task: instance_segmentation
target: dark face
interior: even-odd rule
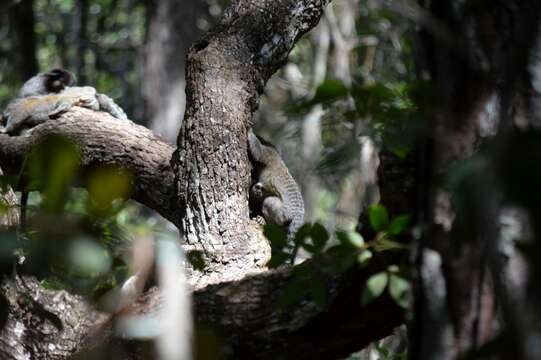
[[[70,72],[66,70],[57,68],[50,71],[44,74],[48,80],[46,82],[47,92],[52,93],[57,93],[63,90],[66,87],[75,85],[75,80],[74,75]]]

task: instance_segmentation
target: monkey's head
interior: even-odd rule
[[[57,93],[61,91],[66,87],[69,87],[75,85],[75,76],[70,72],[66,70],[58,68],[56,68],[44,74],[47,77],[46,84],[48,92]]]
[[[44,95],[50,93],[57,93],[63,90],[67,87],[75,85],[75,78],[73,74],[65,69],[56,68],[44,73],[40,73],[26,81],[20,90],[18,96],[19,98],[40,95]]]

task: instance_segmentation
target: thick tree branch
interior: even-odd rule
[[[148,129],[130,122],[120,121],[105,113],[93,111],[81,108],[74,108],[57,119],[38,126],[31,130],[27,135],[19,136],[0,135],[0,165],[7,174],[18,174],[23,160],[29,153],[33,147],[48,136],[55,135],[65,136],[77,144],[81,151],[81,163],[83,170],[98,166],[112,165],[127,169],[132,173],[134,181],[132,198],[156,211],[175,224],[179,224],[180,215],[177,206],[177,202],[172,199],[174,177],[171,169],[170,162],[174,148],[156,136]]]
[[[294,278],[290,268],[266,272],[242,280],[213,285],[194,292],[195,316],[198,323],[213,331],[223,345],[218,350],[226,354],[235,353],[235,359],[335,359],[361,349],[369,343],[387,336],[404,321],[404,312],[386,293],[366,306],[360,307],[359,302],[363,285],[370,275],[381,270],[381,264],[373,264],[365,270],[353,270],[340,276],[321,277],[327,287],[326,305],[318,306],[308,296],[297,304],[280,311],[276,306],[284,288]],[[10,301],[8,319],[0,337],[0,358],[7,359],[39,358],[45,353],[48,359],[62,359],[82,350],[99,346],[106,339],[116,346],[126,345],[120,337],[115,337],[112,316],[95,309],[82,297],[69,294],[65,291],[45,290],[34,278],[26,277],[8,281],[3,288]],[[162,300],[159,290],[152,288],[139,301],[126,311],[123,316],[140,315],[161,316]],[[144,359],[136,354],[126,359]]]
[[[236,359],[334,359],[346,356],[363,348],[370,343],[389,335],[393,329],[404,322],[404,311],[385,294],[367,306],[360,306],[361,291],[368,277],[381,269],[381,264],[373,263],[371,267],[362,271],[357,270],[338,276],[321,278],[327,286],[327,305],[317,306],[308,296],[300,302],[283,310],[277,310],[277,303],[284,289],[294,277],[290,269],[269,272],[232,284],[213,285],[195,294],[196,316],[199,322],[211,324],[218,333],[227,336],[225,340],[232,349]],[[314,268],[320,268],[322,264],[314,263]],[[321,343],[321,339],[325,339],[325,344]]]

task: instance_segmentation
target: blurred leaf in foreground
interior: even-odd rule
[[[127,170],[115,167],[101,167],[92,172],[88,181],[89,205],[91,212],[99,216],[109,215],[113,207],[113,201],[117,199],[127,199],[130,195],[132,191],[132,185],[133,177]]]
[[[33,149],[29,156],[28,161],[29,189],[41,189],[43,196],[42,207],[47,211],[54,212],[58,212],[62,210],[67,197],[67,190],[78,169],[80,156],[77,148],[72,142],[65,138],[57,136],[52,136],[47,138]]]

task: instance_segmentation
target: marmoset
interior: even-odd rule
[[[9,103],[0,117],[0,124],[4,125],[4,129],[0,128],[0,132],[16,135],[24,129],[30,128],[62,114],[74,106],[79,106],[98,111],[106,111],[116,118],[126,120],[127,116],[121,108],[110,98],[106,95],[97,93],[96,89],[88,86],[80,87],[74,86],[75,79],[72,73],[63,69],[54,69],[48,72],[37,74],[25,82],[19,91],[16,98]],[[21,193],[21,213],[20,220],[21,228],[25,230],[28,191],[23,189]]]
[[[2,115],[2,120],[4,126],[3,132],[11,134],[18,134],[22,129],[30,128],[62,114],[74,106],[79,106],[98,111],[104,111],[119,119],[125,120],[127,117],[123,110],[107,95],[97,93],[95,88],[88,86],[73,86],[75,82],[74,77],[69,71],[62,69],[54,69],[46,73],[37,74],[26,82],[20,90],[16,98],[8,104]]]
[[[287,236],[290,246],[294,238],[295,234],[302,224],[304,217],[304,204],[302,195],[297,184],[274,146],[265,140],[255,135],[252,130],[249,130],[248,135],[249,154],[254,164],[255,171],[254,176],[254,180],[250,190],[250,196],[259,208],[265,220],[287,228]]]

